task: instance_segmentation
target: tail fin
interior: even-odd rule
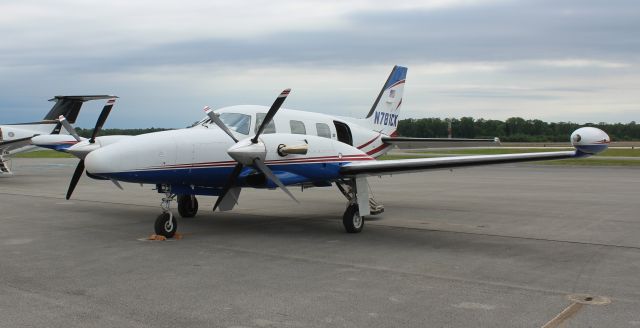
[[[402,102],[404,87],[407,71],[406,67],[395,65],[382,89],[376,99],[366,118],[374,130],[393,137],[396,133],[399,113]]]
[[[50,111],[42,120],[57,120],[60,115],[62,115],[71,123],[75,123],[80,110],[84,102],[92,100],[106,99],[117,98],[117,97],[109,95],[86,95],[82,96],[56,96],[48,101],[54,101],[56,102]]]

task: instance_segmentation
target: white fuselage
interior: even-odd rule
[[[0,142],[4,142],[9,141],[31,137],[35,135],[42,135],[49,134],[53,131],[57,124],[57,122],[50,123],[32,123],[8,125],[0,125]],[[31,145],[27,145],[19,148],[14,148],[6,152],[10,155],[35,149],[36,147]]]
[[[359,149],[375,158],[383,155],[391,149],[390,145],[384,144],[380,138],[385,135],[372,129],[364,119],[358,119],[334,116],[325,114],[281,108],[273,119],[276,133],[307,134],[305,135],[319,136],[343,142]],[[222,114],[227,113],[236,113],[250,116],[250,126],[242,133],[232,129],[238,140],[251,136],[255,133],[258,113],[265,114],[269,108],[265,106],[247,105],[239,105],[217,109],[216,113]],[[218,128],[212,123],[206,123],[206,118],[193,128]],[[324,131],[329,130],[329,135]]]

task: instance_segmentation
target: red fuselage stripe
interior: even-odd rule
[[[382,145],[374,149],[367,152],[368,155],[372,155],[390,146],[391,145],[385,144],[383,143]]]
[[[364,144],[360,146],[356,147],[359,149],[361,149],[369,145],[381,136],[379,135],[378,135],[372,139]]]

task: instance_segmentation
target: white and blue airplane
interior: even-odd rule
[[[60,115],[65,116],[70,123],[74,123],[84,102],[92,100],[115,98],[115,96],[103,95],[83,95],[81,96],[56,96],[48,101],[55,101],[54,105],[41,121],[35,122],[0,125],[0,175],[6,175],[11,174],[9,162],[11,155],[33,150],[37,147],[31,144],[31,138],[38,135],[67,133],[61,129],[61,123],[57,120]]]
[[[579,128],[570,136],[575,151],[429,158],[379,161],[375,159],[391,149],[393,145],[408,139],[395,137],[407,70],[403,67],[395,66],[365,119],[356,119],[285,109],[279,110],[290,90],[284,90],[270,108],[263,106],[231,106],[214,111],[205,106],[206,117],[189,128],[145,134],[131,137],[121,136],[96,137],[110,109],[107,105],[97,124],[91,139],[84,140],[76,136],[41,136],[33,138],[33,143],[73,154],[81,159],[71,181],[67,194],[68,200],[86,166],[87,175],[93,178],[125,182],[156,185],[159,193],[163,193],[162,210],[155,223],[155,232],[170,239],[177,230],[177,221],[170,208],[171,201],[177,198],[179,214],[183,217],[194,217],[198,209],[197,195],[218,196],[213,210],[229,211],[237,204],[242,188],[281,189],[296,200],[286,186],[327,187],[336,184],[348,201],[343,217],[343,224],[347,232],[356,233],[363,229],[364,217],[377,214],[382,210],[371,202],[367,177],[422,171],[492,164],[585,157],[605,150],[610,142],[609,136],[599,129],[588,127]],[[411,138],[411,143],[448,141],[452,139]],[[62,119],[66,128],[73,129]],[[462,142],[471,140],[457,139]]]

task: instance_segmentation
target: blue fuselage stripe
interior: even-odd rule
[[[173,184],[190,185],[206,187],[223,187],[229,179],[229,175],[232,173],[234,165],[221,167],[196,167],[188,168],[143,170],[123,172],[107,173],[101,173],[98,175],[108,178],[126,182],[154,184]],[[304,182],[312,182],[331,181],[340,178],[340,167],[350,162],[334,162],[330,163],[316,163],[273,165],[268,166],[281,180],[286,185],[296,184]],[[254,172],[253,167],[245,167],[240,175],[241,179],[237,182],[242,186],[244,177]]]

